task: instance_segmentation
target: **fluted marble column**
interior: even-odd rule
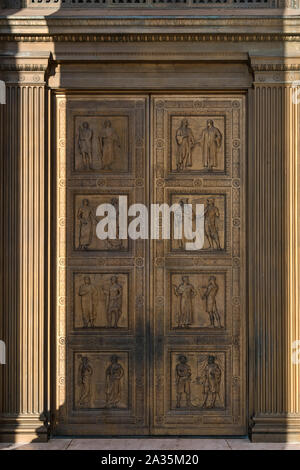
[[[45,350],[47,346],[45,317],[47,312],[45,300],[47,237],[46,229],[45,166],[46,144],[45,139],[47,122],[45,76],[48,65],[48,57],[19,57],[13,60],[5,56],[0,58],[2,74],[0,78],[7,82],[7,104],[1,106],[1,158],[3,183],[1,207],[2,243],[1,259],[3,276],[2,316],[0,337],[7,343],[7,364],[1,368],[2,397],[0,407],[0,437],[1,441],[44,440],[47,436],[47,406],[45,400],[45,390],[47,367]]]
[[[252,131],[250,135],[249,168],[249,200],[250,204],[249,219],[250,235],[249,244],[250,248],[249,259],[250,274],[249,278],[250,324],[249,360],[250,374],[250,425],[253,441],[279,441],[300,440],[300,397],[299,393],[300,367],[293,359],[293,342],[300,339],[299,298],[299,225],[298,221],[299,185],[299,171],[297,163],[299,144],[299,104],[293,103],[293,82],[300,79],[300,58],[282,59],[252,58],[251,63],[255,78],[254,87],[250,101],[252,105],[250,120]]]

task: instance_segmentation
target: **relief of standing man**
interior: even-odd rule
[[[218,165],[218,159],[217,161],[218,151],[221,147],[222,139],[222,135],[219,129],[214,126],[213,120],[207,120],[207,127],[203,131],[200,140],[202,142],[203,162],[204,168],[211,170]]]
[[[190,167],[192,167],[192,152],[195,142],[194,136],[192,130],[189,126],[189,123],[187,119],[183,119],[180,126],[176,132],[176,142],[178,147],[177,152],[177,171],[180,171]]]

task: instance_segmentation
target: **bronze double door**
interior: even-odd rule
[[[232,435],[246,433],[246,355],[245,224],[246,214],[245,191],[245,96],[241,94],[131,95],[73,94],[57,95],[56,100],[56,259],[56,393],[54,433],[78,435]],[[151,204],[204,204],[205,245],[199,250],[186,250],[185,239],[175,239],[171,230],[171,240],[116,239],[102,240],[96,236],[97,208],[101,203],[110,203],[119,211],[119,196],[127,196],[129,207],[132,203]]]

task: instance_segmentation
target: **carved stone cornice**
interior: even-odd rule
[[[150,27],[193,26],[212,27],[214,30],[216,26],[247,26],[247,28],[256,27],[265,27],[300,26],[300,17],[294,13],[290,15],[279,10],[263,14],[259,10],[255,12],[251,11],[244,12],[236,10],[219,12],[220,10],[211,11],[176,12],[176,10],[160,12],[144,12],[131,10],[130,14],[124,14],[124,10],[112,11],[106,11],[104,16],[103,11],[95,10],[90,10],[85,13],[81,12],[76,15],[72,9],[72,14],[65,11],[61,12],[46,11],[40,11],[38,16],[36,12],[27,9],[19,13],[11,15],[5,15],[0,9],[0,27],[5,27],[10,29],[13,27],[64,27],[72,28],[79,27],[108,27],[108,28],[121,26],[140,27]]]
[[[9,63],[1,62],[0,65],[0,70],[3,71],[12,71],[21,72],[19,71],[26,72],[39,72],[46,71],[48,67],[48,64],[23,64]],[[0,58],[1,60],[1,55]]]
[[[133,43],[182,42],[225,42],[229,43],[234,42],[300,42],[300,34],[250,34],[233,33],[215,34],[207,34],[185,33],[177,34],[159,33],[150,33],[152,34],[142,33],[134,34],[128,33],[120,34],[116,33],[106,34],[76,34],[32,34],[28,35],[18,34],[0,34],[0,42],[76,42],[81,43],[85,42],[92,43]]]
[[[270,64],[262,63],[264,64],[253,64],[251,67],[254,72],[285,72],[296,71],[300,71],[300,56],[299,58],[299,63],[287,64],[284,63],[280,64],[276,63]]]
[[[90,0],[81,0],[79,3],[73,0],[39,0],[35,2],[31,0],[0,0],[0,6],[3,8],[19,8],[23,7],[34,11],[42,9],[55,9],[59,8],[65,10],[72,8],[76,11],[76,8],[83,9],[88,11],[93,10],[110,10],[121,9],[127,11],[132,9],[137,10],[144,11],[152,7],[155,10],[179,11],[186,10],[184,11],[219,10],[249,10],[269,9],[273,10],[285,8],[296,9],[299,7],[299,0],[266,0],[262,3],[249,2],[246,0],[236,0],[236,2],[228,1],[221,3],[210,2],[209,0],[203,0],[202,3],[194,3],[190,0],[171,0],[158,2],[155,0],[136,0],[134,3],[127,0],[108,0],[104,3],[98,2],[94,2]]]
[[[29,83],[37,84],[37,83],[41,84],[45,83],[45,79],[49,66],[50,53],[28,54],[23,55],[19,53],[15,54],[4,53],[0,55],[0,68],[1,76],[7,84],[12,83],[28,84]]]
[[[238,15],[214,14],[213,16],[195,15],[190,16],[181,14],[173,15],[171,11],[164,15],[141,14],[133,15],[124,15],[119,11],[111,15],[100,16],[98,10],[97,14],[90,11],[88,15],[57,16],[53,17],[46,16],[42,18],[35,16],[31,12],[26,15],[2,16],[0,10],[0,27],[12,28],[13,27],[54,27],[58,26],[71,27],[83,26],[96,27],[131,26],[159,27],[164,26],[168,27],[173,26],[210,26],[214,28],[217,26],[254,26],[258,27],[263,26],[281,27],[282,25],[289,26],[300,26],[300,20],[298,16],[284,16],[280,14],[272,15],[252,15],[248,11],[246,15]],[[50,15],[54,12],[48,12]]]
[[[254,81],[256,85],[265,84],[267,83],[281,85],[283,84],[290,85],[295,81],[300,79],[300,57],[275,57],[253,56],[250,55],[250,66],[254,76]]]
[[[54,14],[50,12],[45,12],[45,16],[34,16],[34,12],[26,10],[11,16],[0,16],[0,29],[1,39],[8,41],[25,41],[34,42],[39,41],[48,42],[81,41],[96,42],[125,42],[188,41],[264,41],[289,41],[300,40],[300,17],[293,15],[283,17],[278,10],[277,15],[266,15],[249,12],[237,15],[217,12],[213,17],[211,10],[208,15],[196,13],[192,16],[180,12],[174,17],[174,11],[156,15],[145,11],[142,16],[140,11],[135,14],[131,9],[131,15],[125,15],[123,11],[106,12],[100,16],[98,10],[90,10],[80,16],[71,15],[66,12],[58,12]]]
[[[28,8],[10,16],[0,16],[0,40],[14,42],[98,42],[117,43],[140,42],[144,43],[165,42],[238,42],[274,42],[283,41],[287,42],[300,41],[300,18],[294,14],[283,16],[283,11],[277,10],[276,15],[272,9],[267,13],[249,11],[233,10],[220,13],[220,9],[214,11],[194,11],[193,15],[183,9],[179,11],[165,9],[162,13],[156,10],[146,11],[131,9],[129,14],[124,10],[103,10],[91,9],[71,14],[66,10],[56,12],[44,11],[42,18],[38,10]]]

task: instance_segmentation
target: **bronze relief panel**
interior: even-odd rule
[[[119,203],[118,194],[94,194],[88,193],[83,195],[79,194],[74,194],[74,249],[80,251],[85,251],[89,250],[94,251],[112,251],[117,252],[128,251],[129,247],[128,239],[120,239],[118,222],[119,216]],[[112,239],[108,238],[104,240],[101,239],[97,236],[96,227],[101,218],[97,216],[97,207],[102,204],[111,204],[115,210],[117,219],[116,230],[116,239]]]
[[[170,114],[170,133],[171,137],[170,142],[171,143],[170,150],[171,171],[184,172],[208,172],[225,173],[226,169],[226,164],[225,153],[226,143],[224,139],[227,133],[225,133],[226,115],[211,115],[191,114],[184,116]]]
[[[245,255],[246,251],[245,228],[245,99],[243,95],[172,95],[148,97],[136,96],[58,96],[57,101],[57,273],[56,280],[57,302],[57,430],[63,434],[104,434],[109,435],[132,434],[242,434],[245,430]],[[175,239],[172,219],[170,240],[101,240],[95,235],[98,222],[97,207],[104,203],[113,204],[118,215],[118,195],[128,195],[128,206],[132,203],[187,204],[204,204],[204,244],[202,248],[192,251],[186,249],[187,234],[180,240]],[[151,101],[151,126],[148,122],[148,100]],[[195,215],[191,213],[191,228],[195,231]]]
[[[81,115],[74,118],[75,133],[74,150],[74,167],[75,171],[90,171],[113,172],[128,172],[130,163],[129,158],[129,121],[128,116],[124,116],[98,115],[94,116],[88,115]]]
[[[153,165],[152,180],[152,202],[159,204],[176,204],[183,208],[185,204],[191,204],[193,209],[189,214],[190,226],[180,239],[175,238],[176,209],[172,215],[171,240],[156,240],[151,244],[153,317],[152,326],[154,347],[153,360],[152,390],[153,408],[151,433],[156,434],[242,434],[246,431],[245,404],[245,336],[246,302],[245,277],[246,268],[245,211],[245,98],[241,95],[221,95],[174,95],[154,97],[152,103],[153,123],[151,136]],[[189,251],[187,244],[196,228],[195,204],[203,204],[203,247]]]
[[[98,328],[111,330],[128,329],[129,325],[129,299],[133,299],[133,295],[130,296],[129,277],[129,273],[121,273],[119,271],[110,273],[88,272],[76,272],[73,277],[74,287],[73,293],[74,329],[91,329]],[[130,305],[132,312],[133,308],[132,301]]]
[[[195,251],[186,249],[186,242],[192,238],[192,233],[196,228],[196,217],[195,208],[196,204],[203,205],[204,211],[204,244],[202,248],[196,251],[207,253],[230,251],[230,234],[226,233],[226,219],[230,210],[230,201],[225,199],[231,196],[225,194],[212,192],[202,193],[170,193],[170,205],[176,204],[182,207],[186,204],[192,204],[193,208],[190,217],[190,228],[191,234],[183,232],[182,238],[178,240],[174,238],[174,231],[172,231],[171,246],[171,251],[178,251],[193,255]],[[173,221],[177,215],[175,212]]]
[[[144,98],[134,100],[128,99],[111,99],[107,98],[92,100],[83,97],[76,100],[68,100],[68,131],[66,137],[67,145],[70,153],[69,162],[71,173],[75,175],[127,175],[137,176],[136,172],[144,166],[137,160],[137,154],[141,157],[144,151],[146,116],[144,112]]]
[[[196,329],[211,329],[212,333],[222,333],[227,326],[228,303],[228,298],[230,294],[230,271],[216,270],[210,269],[210,270],[199,272],[190,271],[174,272],[169,272],[169,278],[167,281],[169,288],[169,311],[170,329],[186,334]]]
[[[171,410],[186,410],[190,412],[198,410],[224,410],[225,406],[225,380],[225,353],[213,352],[196,352],[180,353],[172,352],[171,357],[171,375],[172,379],[171,390]]]
[[[97,225],[102,218],[96,214],[100,204],[112,204],[118,217],[120,195],[128,196],[128,204],[139,203],[148,204],[147,116],[148,98],[144,96],[71,95],[57,96],[57,191],[56,198],[57,224],[57,267],[56,280],[57,302],[57,349],[56,434],[145,434],[149,431],[148,414],[147,363],[148,359],[147,322],[147,248],[145,240],[120,240],[118,223],[116,229],[116,239],[100,239],[97,233]]]
[[[75,373],[74,378],[75,379],[74,388],[75,393],[74,400],[74,409],[106,409],[123,410],[128,408],[129,401],[128,358],[128,353],[124,352],[113,353],[97,352],[89,352],[77,352],[74,356],[74,369]]]

